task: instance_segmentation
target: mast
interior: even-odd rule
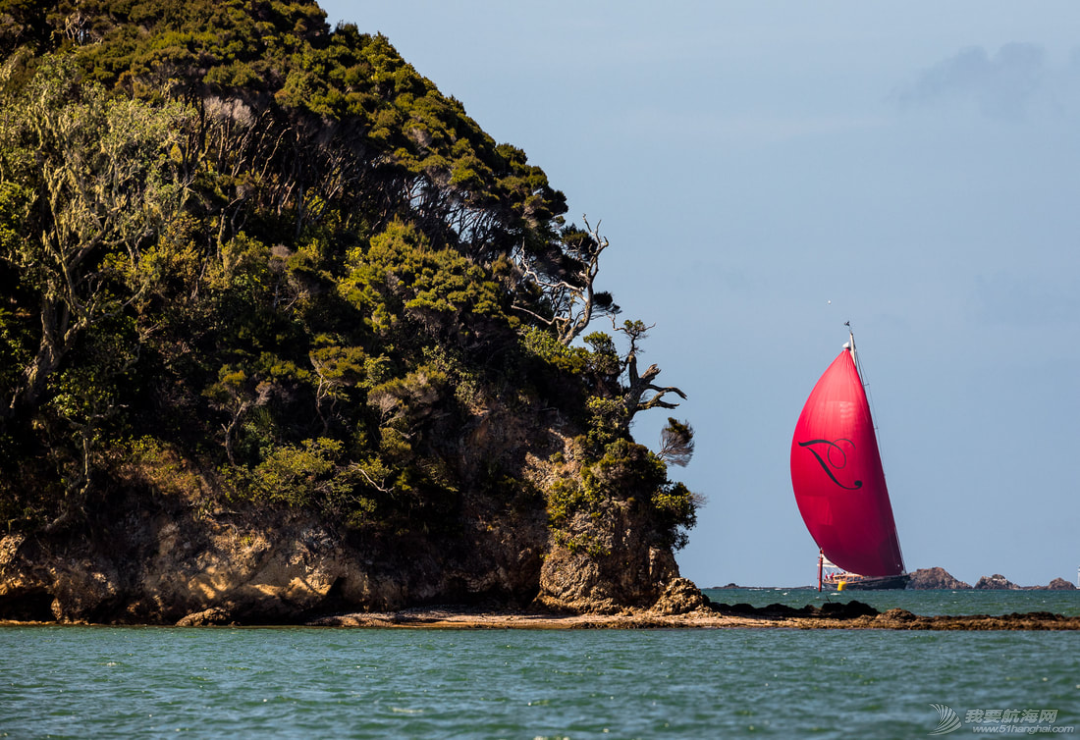
[[[865,391],[867,387],[865,374],[857,354],[853,332],[850,321],[846,321],[845,325],[849,330],[849,342],[847,346],[860,382],[863,386]],[[899,554],[902,571],[906,572],[901,546],[897,537],[896,544]],[[872,405],[871,400],[868,393],[867,398],[867,403]],[[1078,585],[1080,585],[1080,571],[1078,571]],[[874,431],[878,430],[875,422],[873,425]],[[872,419],[874,415],[872,409],[870,413]],[[882,476],[884,476],[884,471],[882,467]]]
[[[861,381],[863,381],[863,374],[856,351],[854,338],[850,323],[848,320],[845,325],[849,330],[849,341],[844,347],[848,349]]]

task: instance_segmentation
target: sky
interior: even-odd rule
[[[616,2],[553,0],[544,3],[320,0],[331,23],[354,22],[362,32],[383,33],[408,62],[464,107],[494,139],[521,147],[569,199],[568,220],[581,224],[584,215],[612,243],[602,259],[598,287],[612,291],[626,318],[652,324],[643,359],[662,368],[658,383],[680,387],[689,397],[673,413],[696,429],[696,454],[688,467],[670,472],[706,499],[687,547],[676,555],[682,574],[699,585],[796,586],[816,581],[817,548],[800,518],[791,488],[789,458],[793,430],[806,396],[854,329],[872,407],[895,518],[908,570],[939,566],[970,584],[996,572],[1021,585],[1045,584],[1057,576],[1075,582],[1080,561],[1080,110],[1080,4],[1067,0],[1023,4],[990,0],[890,3],[873,0]],[[636,440],[655,449],[668,411],[640,414],[633,429]]]

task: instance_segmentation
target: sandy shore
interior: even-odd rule
[[[761,614],[725,614],[722,610],[700,609],[686,614],[666,615],[647,612],[630,612],[614,615],[565,615],[486,613],[467,613],[444,609],[413,609],[395,613],[355,613],[323,618],[310,623],[314,626],[413,629],[722,629],[730,628],[785,629],[892,629],[915,630],[1080,630],[1080,617],[1067,617],[1045,613],[1019,614],[1000,616],[919,616],[897,608],[881,614],[839,618],[820,616],[773,616],[763,609]]]

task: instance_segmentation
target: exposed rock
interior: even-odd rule
[[[739,603],[732,605],[712,603],[711,608],[720,614],[726,616],[750,617],[765,619],[783,619],[799,617],[814,617],[819,611],[814,607],[810,605],[799,608],[792,607],[784,604],[775,603],[762,607],[755,607],[745,603]]]
[[[681,577],[670,580],[664,591],[652,608],[651,612],[662,615],[671,615],[686,614],[708,606],[709,601],[702,593],[698,587],[689,580]]]
[[[584,512],[577,514],[566,528],[570,539],[562,542],[555,538],[540,570],[540,589],[535,606],[548,610],[598,614],[615,614],[629,607],[648,608],[661,596],[667,583],[680,575],[671,548],[658,547],[651,540],[650,528],[631,500],[610,501],[599,516]]]
[[[511,513],[489,512],[463,520],[476,526],[440,537],[373,540],[333,529],[312,512],[239,505],[228,511],[212,505],[195,505],[187,497],[134,497],[103,510],[86,527],[87,536],[68,533],[5,536],[0,541],[0,620],[146,624],[305,623],[324,615],[349,612],[389,612],[426,604],[486,604],[502,611],[533,607],[582,614],[617,614],[629,608],[649,609],[679,574],[672,551],[653,542],[654,531],[631,500],[612,501],[600,518],[582,515],[571,529],[588,547],[557,543],[541,506]],[[660,608],[674,614],[697,607],[705,597],[687,580],[670,592]]]
[[[907,589],[933,589],[956,590],[968,589],[973,588],[966,583],[955,578],[941,567],[927,568],[913,571]],[[1000,574],[982,577],[974,587],[975,589],[1026,590],[1076,590],[1075,586],[1067,580],[1060,578],[1055,579],[1045,586],[1022,587],[1013,583]]]
[[[995,574],[991,576],[985,576],[980,579],[974,587],[975,589],[990,590],[1021,590],[1021,587],[1013,583],[1000,574]]]
[[[910,622],[918,618],[916,615],[909,611],[901,608],[893,608],[876,616],[876,621],[883,622]]]
[[[548,610],[581,613],[610,614],[620,612],[628,606],[645,606],[655,601],[668,580],[678,576],[677,566],[669,553],[649,548],[645,550],[645,557],[627,561],[608,555],[595,556],[585,552],[571,550],[561,545],[554,545],[544,562],[540,574],[540,591],[535,605]],[[620,564],[625,564],[625,569],[620,569]]]
[[[224,625],[234,623],[229,612],[225,608],[215,607],[201,612],[190,614],[177,621],[176,626],[182,627]]]
[[[453,541],[371,543],[330,529],[311,512],[256,509],[206,512],[179,502],[157,501],[155,510],[140,509],[136,500],[110,511],[125,511],[122,521],[95,521],[88,529],[93,536],[47,535],[10,535],[0,539],[0,620],[167,624],[221,623],[222,619],[244,623],[299,623],[321,613],[348,610],[391,610],[440,598],[461,603],[490,599],[507,608],[527,605],[537,594],[541,558],[548,532],[543,522],[515,521],[515,528],[496,527]]]
[[[819,607],[808,605],[798,608],[778,603],[762,607],[756,607],[743,603],[732,605],[711,603],[707,605],[715,612],[724,616],[751,618],[769,620],[806,619],[851,620],[879,615],[877,610],[862,602],[854,600],[847,602],[828,602]]]
[[[459,515],[441,530],[394,533],[379,529],[358,531],[333,526],[313,511],[233,502],[193,474],[187,487],[159,485],[152,469],[131,465],[85,515],[79,526],[62,531],[9,535],[0,539],[0,620],[154,624],[294,624],[342,613],[389,613],[434,604],[485,605],[504,612],[529,608],[583,614],[614,614],[652,607],[679,572],[670,543],[660,537],[654,511],[638,501],[649,501],[654,491],[637,482],[633,456],[648,452],[635,448],[604,470],[609,496],[594,510],[580,510],[555,530],[549,523],[544,492],[556,478],[575,479],[582,475],[577,464],[549,462],[552,452],[571,449],[573,438],[552,429],[542,432],[510,419],[488,430],[482,423],[459,460],[463,469],[482,468],[492,457],[529,452],[530,462],[520,464],[526,484],[507,500],[465,490]],[[661,608],[677,611],[690,603],[676,600]]]
[[[685,614],[661,615],[652,610],[629,609],[611,615],[581,614],[493,613],[435,608],[413,608],[401,612],[344,614],[319,619],[311,624],[319,626],[414,629],[452,628],[458,629],[583,629],[710,628],[849,629],[961,631],[1001,631],[1005,630],[1080,631],[1080,618],[1042,612],[993,616],[983,615],[961,616],[922,616],[897,608],[880,615],[866,604],[854,601],[848,603],[830,602],[827,609],[818,609],[809,605],[799,608],[776,604],[758,609],[747,604],[729,605],[710,603],[708,609],[698,609]]]
[[[906,589],[917,590],[931,590],[935,589],[954,590],[972,589],[970,585],[957,579],[940,567],[935,567],[924,569],[918,569],[912,573]]]
[[[870,617],[875,617],[880,613],[868,604],[855,600],[847,602],[829,602],[822,605],[818,611],[821,617],[836,619],[854,619],[865,616]]]

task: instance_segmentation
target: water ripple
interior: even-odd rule
[[[214,629],[39,627],[1,628],[0,737],[109,737],[182,736],[230,739],[240,736],[377,738],[625,738],[737,736],[886,738],[927,735],[939,721],[931,704],[948,705],[961,716],[973,709],[1055,709],[1059,726],[1075,724],[1080,691],[1073,662],[1076,635],[1064,633],[743,630],[573,631],[426,631],[294,629]]]

